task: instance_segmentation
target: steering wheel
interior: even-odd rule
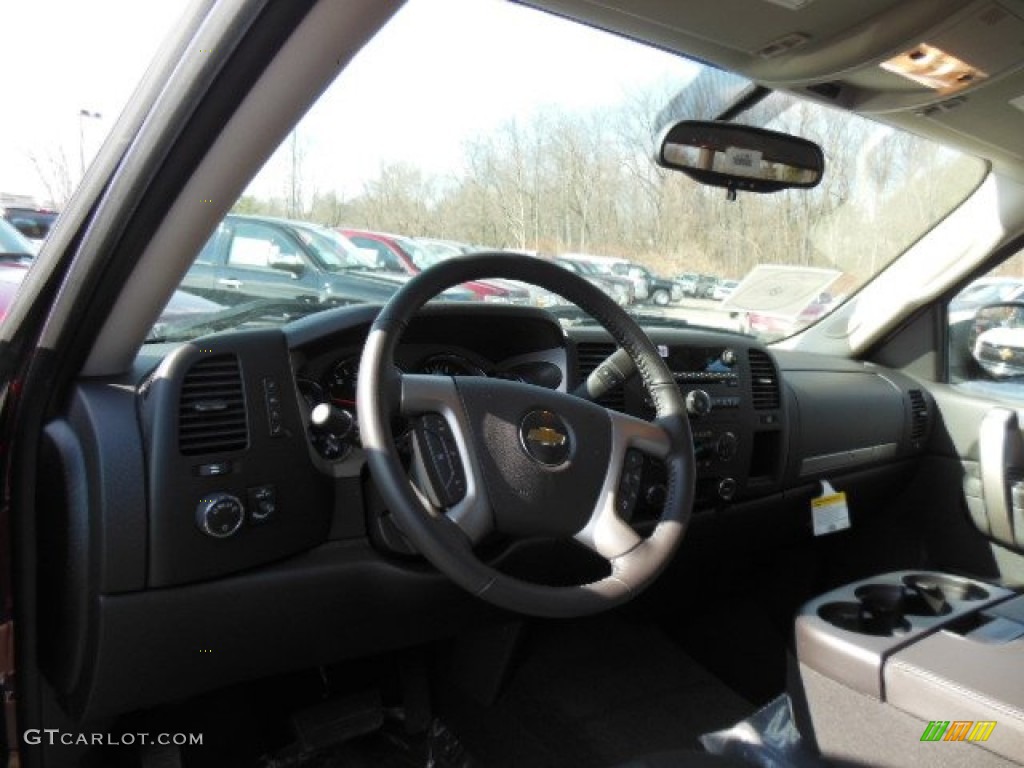
[[[371,327],[360,362],[357,389],[357,411],[362,442],[373,478],[399,529],[435,567],[471,593],[503,608],[537,616],[570,617],[594,613],[628,601],[651,583],[672,558],[689,523],[694,497],[695,461],[691,434],[683,399],[673,377],[647,335],[615,302],[587,281],[543,259],[507,253],[482,253],[441,262],[417,275],[390,298]],[[394,352],[407,323],[427,301],[453,285],[489,277],[519,280],[556,292],[597,319],[632,360],[655,407],[655,420],[650,422],[604,408],[580,397],[520,382],[489,378],[428,376],[401,373],[394,365]],[[493,532],[516,537],[571,537],[608,561],[611,574],[590,584],[556,587],[532,583],[504,575],[478,558],[472,547]],[[626,464],[634,464],[641,453],[663,461],[668,478],[663,514],[648,537],[639,536],[619,515],[616,506]],[[397,450],[391,427],[398,416],[419,418],[418,460],[429,472],[426,493],[413,486]]]

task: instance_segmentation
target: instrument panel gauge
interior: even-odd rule
[[[358,357],[348,357],[335,362],[326,375],[323,384],[332,403],[344,408],[354,408],[356,403],[356,395],[359,361]]]
[[[438,354],[429,357],[422,361],[418,367],[418,372],[422,374],[444,376],[487,376],[481,368],[465,358],[455,354]]]

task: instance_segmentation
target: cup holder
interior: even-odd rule
[[[899,632],[906,632],[910,630],[910,623],[897,612],[878,610],[878,606],[869,607],[863,602],[842,601],[826,603],[818,609],[819,617],[837,627],[860,634],[884,637],[890,637]]]
[[[869,584],[858,587],[854,595],[863,603],[876,607],[880,610],[897,612],[902,616],[934,617],[948,614],[953,610],[946,597],[946,593],[937,586],[923,580],[919,583],[907,584]]]
[[[989,592],[977,584],[968,580],[957,577],[941,574],[909,574],[903,577],[903,583],[920,594],[929,593],[933,594],[940,592],[946,600],[969,601],[983,600],[989,598]]]

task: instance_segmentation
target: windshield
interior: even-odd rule
[[[422,270],[444,257],[442,248],[428,248],[419,238],[554,257],[572,253],[579,272],[607,276],[618,263],[617,299],[642,321],[720,327],[750,333],[769,341],[790,335],[831,312],[963,201],[987,173],[984,163],[912,135],[812,102],[773,92],[735,121],[795,134],[821,144],[825,155],[825,177],[816,188],[761,195],[741,193],[731,202],[722,189],[701,186],[652,162],[661,128],[681,118],[713,119],[751,85],[748,81],[674,55],[515,4],[485,0],[410,0],[341,74],[263,168],[233,209],[237,213],[313,222],[331,229],[308,230],[303,239],[330,272],[357,265],[387,268],[398,258],[382,238],[356,251],[334,229],[401,236],[401,246]],[[218,286],[241,284],[260,300],[267,281],[251,279],[215,257],[196,261],[203,277],[185,281],[182,288],[219,303],[236,303],[238,297]],[[276,257],[267,264],[291,273],[272,287],[275,297],[285,284],[297,292],[323,290],[317,276]],[[352,302],[376,300],[341,282],[331,282],[329,295]],[[793,300],[768,302],[763,297],[800,285]],[[410,132],[408,115],[428,115]],[[519,41],[537,41],[526,57]]]
[[[416,267],[421,270],[426,269],[456,254],[450,250],[437,247],[432,248],[425,244],[420,244],[409,238],[401,238],[396,241],[409,255]]]

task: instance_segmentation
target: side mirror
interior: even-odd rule
[[[305,273],[306,266],[301,257],[296,255],[283,255],[278,253],[270,257],[268,261],[268,265],[271,269],[283,271],[291,273],[296,278],[300,277]]]
[[[656,162],[663,167],[680,171],[701,184],[727,188],[731,200],[737,191],[768,193],[790,188],[812,188],[821,181],[824,171],[824,156],[820,147],[809,140],[769,130],[724,122],[687,120],[671,125],[661,134]]]
[[[971,353],[973,358],[985,372],[997,379],[1006,379],[1024,376],[1024,302],[1002,302],[981,307],[975,314],[970,334]]]

